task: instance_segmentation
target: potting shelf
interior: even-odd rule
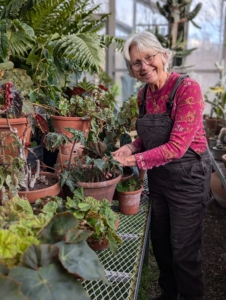
[[[137,299],[142,268],[145,257],[147,258],[149,246],[149,232],[150,210],[150,202],[147,193],[147,180],[145,179],[144,191],[141,197],[139,213],[131,216],[120,214],[120,223],[117,232],[123,240],[123,245],[119,246],[118,252],[115,256],[108,250],[101,251],[97,253],[104,267],[106,276],[109,282],[108,286],[101,281],[84,281],[83,284],[89,295],[92,300],[117,300],[121,299],[126,300],[132,300]],[[116,212],[118,209],[118,201],[113,201],[113,208]]]
[[[217,160],[213,158],[212,154],[211,154],[212,160],[214,170],[215,170],[219,177],[221,181],[222,185],[224,188],[225,190],[226,188],[226,169],[223,161],[221,160]],[[211,150],[210,152],[211,153]]]

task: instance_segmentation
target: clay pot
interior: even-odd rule
[[[90,127],[90,118],[83,119],[82,117],[69,117],[57,116],[51,115],[51,118],[54,129],[54,131],[58,133],[62,133],[66,135],[67,137],[71,138],[73,135],[66,130],[65,128],[69,128],[68,127],[72,128],[76,130],[79,130],[83,132],[86,138],[88,137],[88,135]]]
[[[87,242],[91,249],[95,251],[101,251],[105,250],[109,248],[109,244],[107,239],[104,237],[101,242],[101,244],[98,240],[92,239],[88,239],[88,241]]]
[[[70,154],[62,154],[58,153],[56,163],[55,169],[59,172],[61,171],[61,162],[63,166],[63,167],[67,168],[69,162]],[[72,154],[71,163],[72,165],[74,162],[75,157],[79,157],[78,156],[77,154]]]
[[[109,244],[107,239],[105,238],[107,237],[104,237],[101,242],[100,244],[99,241],[91,238],[87,241],[89,246],[91,246],[89,247],[95,251],[102,251],[109,248]],[[115,223],[115,229],[117,230],[119,226],[119,222],[120,218],[118,214],[118,217]]]
[[[117,200],[119,200],[119,211],[124,214],[127,215],[133,215],[138,213],[139,211],[140,200],[143,187],[140,189],[135,191],[127,192],[121,192],[117,191]]]
[[[27,126],[28,126],[26,136],[26,142],[27,144],[30,140],[31,133],[31,129],[29,125],[29,122],[27,118],[17,118],[13,119],[9,119],[9,123],[13,129],[16,128],[17,128],[18,132],[18,136],[23,140],[23,136],[25,132]],[[16,148],[14,149],[12,145],[12,140],[13,142],[14,138],[9,136],[10,137],[5,138],[3,142],[3,144],[9,146],[5,148],[5,156],[7,157],[11,156],[14,157],[18,156],[18,152]],[[11,132],[8,126],[7,119],[3,118],[0,118],[0,132],[4,132],[11,133]]]
[[[215,118],[207,118],[209,117],[205,118],[203,124],[204,122],[204,127],[205,129],[208,142],[209,144],[209,137],[217,136],[219,134],[222,127],[221,122],[222,124],[221,120],[219,120]]]
[[[119,176],[113,179],[101,182],[92,182],[94,183],[88,182],[78,182],[78,185],[83,187],[84,191],[84,195],[87,197],[90,196],[98,200],[102,201],[103,199],[104,198],[108,200],[111,204],[112,201],[116,186],[121,179],[122,175],[120,174]]]
[[[43,198],[47,196],[55,196],[59,194],[61,190],[61,189],[58,176],[56,174],[45,172],[40,172],[40,175],[44,175],[48,177],[54,177],[58,179],[58,182],[53,185],[39,190],[29,191],[18,191],[18,195],[21,197],[27,198],[30,203],[35,203],[35,201],[39,198]]]

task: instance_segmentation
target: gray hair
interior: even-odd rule
[[[126,42],[125,42],[123,51],[123,55],[126,62],[127,67],[129,74],[131,77],[135,77],[133,72],[130,67],[131,67],[130,50],[133,45],[137,45],[137,49],[140,51],[154,50],[158,51],[161,55],[162,60],[164,65],[164,70],[167,71],[172,57],[172,52],[170,49],[164,48],[158,40],[155,35],[150,32],[146,31],[145,31],[132,35]],[[162,55],[166,53],[166,58]]]

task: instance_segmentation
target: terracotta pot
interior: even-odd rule
[[[209,137],[211,137],[215,136],[219,134],[222,127],[222,121],[215,118],[207,118],[209,117],[205,118],[203,124],[204,122],[204,126],[206,133],[207,139],[209,142]]]
[[[61,171],[61,161],[63,165],[63,167],[67,168],[70,156],[69,154],[62,154],[58,153],[56,163],[55,169],[59,172]],[[72,154],[71,163],[72,165],[74,162],[75,157],[79,157],[78,156],[77,154]]]
[[[82,119],[82,117],[69,117],[57,116],[51,115],[51,118],[54,129],[55,132],[64,134],[70,138],[73,136],[70,132],[65,129],[66,128],[70,127],[71,128],[82,131],[84,133],[85,137],[88,137],[88,135],[90,127],[90,118]]]
[[[92,182],[94,183],[88,182],[78,182],[78,185],[83,187],[85,197],[90,196],[98,200],[102,201],[104,197],[106,199],[111,203],[113,198],[113,197],[117,183],[121,180],[122,175],[120,174],[119,176],[113,179],[101,182]]]
[[[26,127],[28,126],[26,137],[26,143],[30,142],[31,130],[28,119],[26,118],[16,118],[14,119],[9,119],[9,122],[12,128],[17,128],[18,132],[18,136],[22,139],[25,132]],[[5,138],[3,143],[4,145],[8,145],[9,146],[5,148],[5,157],[10,156],[14,157],[18,156],[18,152],[15,147],[15,150],[12,145],[13,137],[8,137],[6,138]],[[7,120],[4,118],[0,118],[0,132],[4,132],[11,133],[11,132],[8,126]]]
[[[104,237],[101,242],[101,244],[98,240],[92,239],[88,239],[88,241],[87,242],[91,249],[95,251],[102,251],[109,248],[109,244],[107,239]]]
[[[58,182],[53,185],[39,190],[29,191],[18,191],[18,195],[21,197],[27,198],[30,203],[35,203],[35,201],[39,198],[43,198],[47,196],[55,196],[59,194],[61,190],[61,189],[58,176],[56,174],[45,172],[40,172],[40,175],[44,175],[48,177],[54,177],[58,179]]]
[[[219,177],[217,173],[215,172],[214,171],[211,175],[211,190],[215,200],[223,207],[226,208],[226,191],[223,187]]]
[[[127,215],[133,215],[138,213],[139,211],[140,200],[143,187],[140,189],[135,191],[129,192],[121,192],[117,191],[117,200],[119,200],[119,211],[124,214]]]

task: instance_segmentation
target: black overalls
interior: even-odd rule
[[[164,300],[174,299],[183,300],[203,300],[203,295],[204,291],[200,252],[202,233],[202,225],[204,212],[210,197],[210,180],[212,169],[210,156],[208,151],[199,155],[189,147],[183,157],[167,164],[148,170],[148,181],[150,197],[152,205],[151,218],[151,237],[154,254],[160,270],[159,283],[162,290],[162,295]],[[178,79],[172,91],[166,104],[167,108],[165,114],[145,114],[145,107],[147,84],[143,91],[139,117],[136,124],[138,135],[142,140],[146,150],[152,149],[168,142],[173,125],[173,122],[170,117],[173,104],[173,98],[180,83],[188,75],[182,75]]]

